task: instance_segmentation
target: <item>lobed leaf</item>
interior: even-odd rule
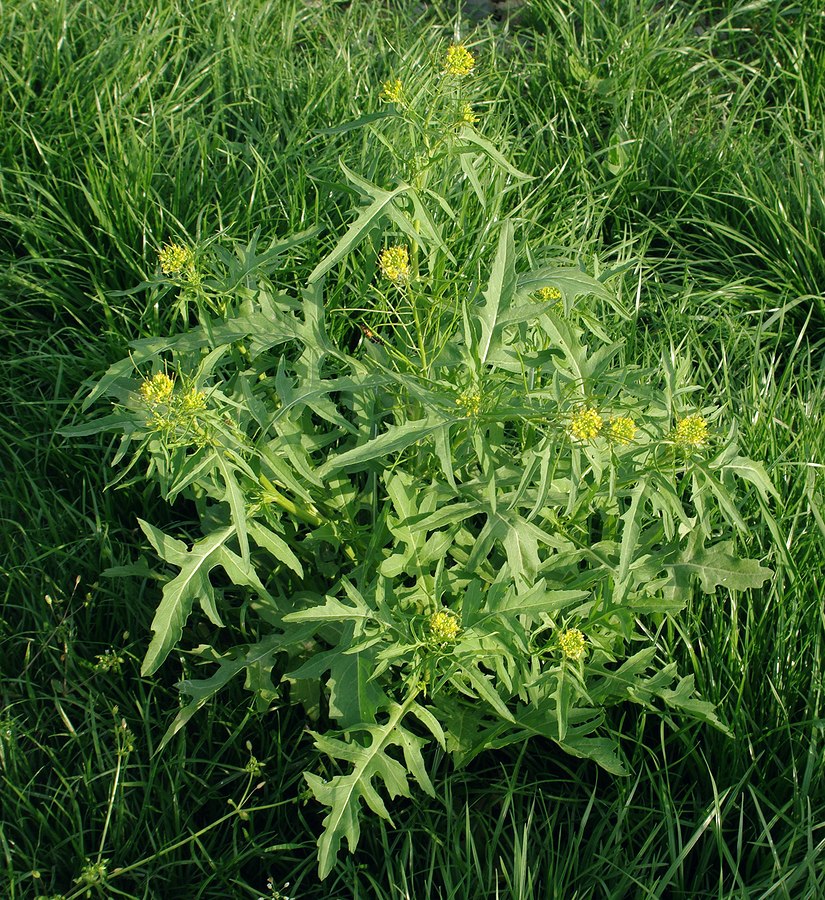
[[[757,560],[740,558],[733,553],[733,541],[727,539],[708,548],[699,549],[690,555],[683,555],[679,561],[667,565],[666,569],[670,572],[669,588],[686,588],[693,577],[698,577],[702,590],[706,593],[714,593],[718,585],[733,590],[743,590],[760,588],[773,574],[773,570],[761,566]]]
[[[391,799],[397,796],[409,796],[408,774],[431,796],[435,793],[425,768],[421,750],[426,741],[405,729],[401,722],[414,703],[414,698],[409,698],[403,705],[392,703],[385,724],[361,725],[351,730],[348,742],[312,732],[317,749],[331,757],[352,766],[352,771],[345,775],[335,775],[327,782],[310,772],[303,775],[317,800],[330,809],[322,824],[323,829],[318,839],[320,879],[326,878],[332,870],[342,840],[346,839],[350,852],[355,851],[360,837],[360,806],[363,801],[372,812],[393,823],[373,781],[381,783]],[[405,761],[404,765],[386,752],[393,744],[401,749]],[[365,747],[354,742],[355,733],[370,742]]]
[[[229,550],[225,545],[235,532],[234,526],[229,526],[212,532],[194,544],[190,551],[183,542],[170,537],[144,520],[138,519],[140,526],[161,558],[167,562],[180,568],[179,573],[164,586],[161,602],[157,609],[151,625],[153,636],[142,664],[141,675],[150,675],[156,671],[182,636],[183,629],[196,599],[214,625],[224,627],[214,602],[214,590],[209,577],[211,570],[219,565],[226,571],[233,583],[253,587],[261,596],[270,597],[251,566]]]

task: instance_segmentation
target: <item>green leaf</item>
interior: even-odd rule
[[[390,109],[386,109],[366,114],[358,118],[339,125],[321,129],[316,129],[315,133],[319,135],[331,136],[344,133],[364,127],[382,119],[397,117],[397,113]]]
[[[59,429],[58,433],[63,436],[70,437],[82,437],[110,431],[122,431],[127,433],[136,430],[133,414],[125,412],[116,412],[79,425],[67,426]]]
[[[484,511],[484,507],[477,501],[450,503],[435,511],[430,515],[411,525],[411,530],[418,531],[433,531],[462,521]]]
[[[757,560],[740,558],[733,554],[733,541],[722,541],[710,547],[696,550],[692,555],[666,566],[671,574],[669,586],[677,588],[685,586],[693,576],[698,576],[702,590],[706,593],[714,593],[717,586],[723,586],[731,590],[744,590],[758,588],[773,575],[773,570],[761,566]]]
[[[413,576],[421,576],[432,561],[445,555],[452,543],[450,535],[444,532],[437,532],[429,541],[424,530],[414,527],[413,521],[434,510],[437,501],[434,492],[425,492],[418,505],[421,486],[415,482],[412,476],[402,471],[397,471],[386,479],[387,492],[396,514],[387,516],[387,526],[395,539],[395,552],[381,562],[380,570],[383,575],[393,579],[404,573]]]
[[[645,674],[652,664],[656,654],[655,645],[641,650],[623,662],[621,666],[615,670],[608,669],[604,665],[590,664],[590,669],[598,671],[598,675],[589,682],[588,687],[589,695],[595,704],[604,704],[629,697],[631,693],[639,684],[644,682]]]
[[[86,411],[97,398],[114,392],[117,396],[124,396],[133,386],[132,378],[139,363],[144,362],[147,358],[141,357],[135,359],[130,356],[111,365],[95,385],[89,394],[84,400],[80,410]],[[148,358],[157,355],[153,353]],[[100,419],[101,424],[106,419]]]
[[[282,634],[271,635],[259,642],[246,648],[238,647],[218,659],[218,670],[206,679],[189,679],[179,682],[178,687],[181,693],[190,698],[190,702],[180,710],[164,735],[158,747],[159,753],[199,710],[240,672],[246,669],[264,664],[271,670],[273,660],[283,641]]]
[[[286,565],[302,579],[304,574],[302,565],[289,546],[281,537],[255,520],[249,520],[248,529],[249,534],[258,546],[268,551],[273,557]]]
[[[387,706],[388,698],[377,682],[371,679],[374,673],[376,663],[374,647],[363,651],[351,653],[338,652],[331,658],[329,667],[330,675],[327,685],[329,689],[329,713],[343,729],[362,723],[374,723],[378,709]],[[351,636],[349,641],[343,640],[339,646],[344,648],[353,640]]]
[[[620,516],[623,525],[619,564],[614,577],[614,602],[620,603],[626,594],[629,586],[628,582],[630,569],[634,554],[637,550],[642,524],[640,520],[640,514],[643,510],[643,503],[648,487],[647,478],[642,478],[632,492],[630,505],[626,512]]]
[[[161,601],[151,624],[153,635],[141,668],[141,675],[150,675],[156,671],[180,639],[195,599],[214,625],[224,627],[214,600],[214,590],[208,575],[214,567],[221,566],[234,584],[252,587],[257,593],[274,602],[250,565],[224,545],[234,533],[232,525],[215,531],[195,543],[189,552],[183,542],[170,537],[143,520],[137,520],[161,559],[180,568],[178,575],[164,585]]]
[[[481,135],[474,129],[468,126],[463,126],[459,131],[459,138],[479,149],[501,168],[518,181],[530,181],[534,177],[515,168],[496,148],[492,143]]]
[[[215,467],[217,452],[212,447],[203,447],[188,455],[182,466],[174,474],[174,479],[167,492],[166,498],[171,504],[183,490],[200,478],[205,476]]]
[[[269,594],[259,578],[254,567],[250,561],[245,561],[226,546],[222,546],[215,552],[215,564],[221,566],[233,584],[252,588],[261,597],[269,601],[272,605],[276,606],[274,598]]]
[[[547,590],[544,579],[540,579],[532,588],[525,592],[510,590],[498,598],[492,590],[487,592],[488,601],[485,609],[494,612],[508,612],[516,615],[526,615],[535,621],[542,613],[551,614],[558,612],[580,601],[586,600],[590,596],[587,591],[573,590]]]
[[[627,167],[629,155],[625,146],[636,142],[629,137],[626,127],[620,123],[613,131],[610,136],[608,147],[606,166],[612,175],[617,176]]]
[[[247,532],[247,523],[244,498],[240,488],[235,478],[236,468],[229,463],[221,453],[217,452],[215,456],[215,461],[223,479],[225,488],[223,500],[228,503],[231,513],[232,523],[240,546],[241,556],[245,563],[249,564],[249,548]]]
[[[361,595],[344,578],[343,582],[348,598],[352,601],[352,605],[347,605],[335,597],[327,596],[324,605],[289,613],[283,617],[284,622],[316,621],[333,621],[342,622],[354,620],[363,622],[375,618],[375,611],[371,609]]]
[[[317,475],[323,478],[334,472],[342,470],[354,472],[364,468],[367,463],[375,459],[393,454],[421,441],[438,429],[444,427],[444,420],[432,414],[426,418],[407,422],[397,426],[389,426],[385,432],[361,445],[338,455],[331,455],[323,465],[318,468]]]
[[[611,299],[610,291],[600,281],[578,268],[570,267],[544,266],[519,275],[517,281],[517,290],[520,295],[529,295],[544,287],[556,287],[572,302],[578,295],[589,294],[607,300]]]
[[[412,214],[415,219],[414,223],[393,204],[390,208],[390,217],[395,224],[409,236],[412,242],[424,245],[429,245],[431,249],[430,266],[434,267],[435,261],[431,251],[436,248],[445,254],[448,259],[456,266],[456,259],[445,243],[440,229],[419,196],[417,191],[410,189],[408,195],[412,205]],[[433,197],[440,199],[438,194],[434,193]]]
[[[733,736],[730,728],[720,720],[712,703],[698,699],[695,695],[694,675],[690,675],[680,679],[675,689],[662,688],[656,692],[667,705],[698,720],[706,722],[729,736]]]
[[[190,614],[194,601],[199,600],[205,611],[214,611],[214,591],[208,576],[211,569],[216,563],[215,554],[234,531],[231,526],[212,533],[194,544],[190,552],[183,542],[172,538],[143,520],[138,518],[139,524],[160,557],[167,562],[180,567],[179,574],[164,586],[162,599],[157,609],[151,625],[153,636],[141,667],[141,674],[145,676],[154,673],[180,639],[183,628]],[[222,627],[219,617],[215,624]]]
[[[723,465],[722,472],[734,474],[740,478],[754,484],[764,500],[768,500],[769,495],[781,500],[781,496],[773,484],[765,469],[763,464],[742,456],[738,456]]]
[[[292,234],[284,240],[274,241],[267,250],[258,255],[257,244],[260,237],[261,227],[257,227],[246,247],[238,247],[234,257],[227,254],[223,259],[228,267],[227,275],[220,285],[221,291],[232,292],[245,285],[253,275],[264,275],[274,270],[278,261],[288,250],[305,242],[316,236],[320,230],[317,226]],[[222,248],[216,247],[216,252]]]
[[[350,734],[358,733],[370,741],[366,747],[352,740],[347,742],[312,732],[317,749],[334,759],[350,764],[353,770],[347,775],[338,775],[327,781],[311,773],[303,774],[316,799],[331,809],[322,822],[323,830],[318,840],[320,878],[325,879],[332,870],[342,839],[346,839],[350,852],[355,851],[360,837],[360,805],[363,801],[373,812],[392,823],[383,800],[374,785],[373,780],[381,781],[390,798],[409,795],[408,772],[429,795],[434,793],[420,752],[426,741],[405,729],[401,721],[414,703],[411,697],[402,705],[392,703],[387,722],[380,725],[363,725],[351,730]],[[388,755],[387,750],[394,745],[401,749],[405,764]]]
[[[482,673],[474,662],[470,662],[469,664],[460,668],[460,673],[451,679],[459,689],[464,691],[468,690],[466,684],[461,684],[462,676],[475,690],[477,696],[488,703],[502,718],[508,721],[514,721],[513,714],[507,707],[501,697],[486,676]]]
[[[220,660],[218,670],[207,679],[192,679],[183,681],[178,684],[181,693],[191,698],[189,703],[181,709],[167,729],[158,747],[158,752],[164,749],[170,741],[207,702],[220,690],[228,684],[245,666],[244,657],[235,650]]]
[[[558,731],[558,742],[562,745],[567,733],[567,728],[568,722],[567,718],[571,701],[570,690],[567,674],[567,666],[562,663],[556,675],[556,686],[551,696],[555,703],[556,719]]]
[[[487,288],[482,292],[486,302],[474,310],[481,327],[478,350],[479,361],[483,366],[491,351],[495,349],[495,340],[500,330],[499,320],[509,305],[516,286],[515,267],[515,250],[513,238],[513,223],[507,219],[502,225],[496,254]]]
[[[310,284],[319,280],[360,243],[368,232],[378,223],[383,215],[391,215],[393,204],[396,198],[411,190],[408,185],[402,184],[394,190],[387,192],[371,184],[369,194],[373,201],[359,216],[329,254],[317,265],[308,278]],[[342,163],[340,163],[342,169],[350,180],[363,182]]]
[[[733,498],[723,483],[713,475],[709,468],[696,461],[695,463],[697,480],[702,487],[707,486],[713,494],[717,501],[720,509],[730,523],[736,526],[744,533],[748,531],[748,526],[736,506]],[[701,496],[697,491],[693,496],[698,509],[702,500]],[[700,512],[699,517],[701,522],[702,517]]]
[[[445,734],[440,723],[436,717],[428,708],[416,703],[410,707],[410,713],[416,717],[430,732],[436,739],[440,746],[444,749],[446,745],[446,739]]]
[[[461,153],[459,156],[459,162],[463,172],[468,180],[482,207],[486,209],[487,203],[487,199],[476,169],[476,161],[471,153]]]
[[[560,747],[567,752],[577,757],[590,759],[612,774],[619,776],[627,776],[628,772],[618,757],[618,747],[615,741],[608,738],[590,737],[580,737],[568,733],[566,740],[558,742]]]

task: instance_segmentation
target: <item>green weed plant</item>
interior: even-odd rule
[[[321,763],[304,777],[313,796],[327,809],[318,843],[320,877],[329,875],[343,840],[355,850],[364,809],[391,822],[386,800],[409,796],[414,786],[435,795],[424,751],[437,744],[461,767],[481,753],[534,738],[621,776],[627,772],[609,708],[629,701],[666,716],[675,713],[727,730],[710,703],[697,696],[692,675],[681,678],[658,638],[694,593],[759,588],[773,573],[756,560],[740,558],[736,542],[750,530],[739,508],[747,487],[770,525],[772,485],[762,465],[740,454],[734,422],[692,382],[689,362],[669,353],[654,370],[636,367],[588,306],[588,297],[613,305],[609,271],[596,277],[528,247],[524,222],[529,181],[484,134],[474,102],[480,67],[469,46],[453,45],[434,52],[432,66],[394,73],[376,94],[376,109],[345,128],[363,128],[384,148],[387,170],[368,179],[341,165],[358,205],[352,224],[297,291],[289,286],[283,258],[295,246],[321,254],[318,235],[311,231],[259,248],[260,235],[233,253],[214,243],[207,252],[173,242],[161,249],[159,274],[143,286],[153,302],[177,302],[183,327],[169,336],[142,339],[95,384],[83,408],[106,396],[115,400],[111,413],[73,429],[75,435],[112,431],[123,435],[114,459],[124,477],[153,479],[169,504],[186,502],[199,521],[198,533],[174,536],[141,519],[139,525],[163,566],[112,570],[111,574],[150,574],[163,586],[141,672],[153,675],[174,650],[204,674],[179,683],[185,702],[164,736],[165,744],[232,679],[242,677],[262,710],[284,700],[304,706]]]

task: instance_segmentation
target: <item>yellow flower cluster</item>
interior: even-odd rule
[[[159,254],[159,262],[163,273],[170,276],[179,274],[192,275],[196,266],[192,250],[179,244],[173,243],[165,245]]]
[[[456,399],[456,405],[463,408],[466,416],[476,416],[480,413],[482,399],[481,394],[477,391],[468,390]]]
[[[542,302],[549,302],[556,301],[553,307],[553,311],[559,316],[563,316],[565,311],[561,292],[557,287],[551,286],[545,286],[534,293],[535,298]]]
[[[387,80],[382,86],[382,90],[379,96],[381,101],[399,104],[403,103],[403,86],[401,80],[396,78]]]
[[[439,643],[445,643],[454,642],[460,633],[461,629],[457,616],[450,610],[443,609],[432,614],[429,618],[428,623],[429,633],[434,640]]]
[[[636,426],[634,420],[629,417],[618,416],[610,419],[608,431],[608,436],[611,441],[618,444],[626,444],[631,443],[634,439],[636,431]]]
[[[586,640],[584,635],[579,629],[568,629],[559,634],[559,645],[563,655],[567,659],[574,661],[578,661],[582,659],[586,651]]]
[[[570,432],[574,439],[585,442],[584,441],[592,440],[599,435],[604,423],[602,418],[593,407],[579,409],[571,418]]]
[[[471,73],[475,65],[475,60],[472,54],[467,48],[460,44],[452,44],[447,50],[444,67],[444,73],[451,76],[462,77]]]
[[[139,390],[140,396],[149,406],[153,408],[162,403],[168,403],[173,393],[174,387],[174,383],[173,379],[164,373],[157,373],[151,378],[144,381]]]
[[[478,115],[474,112],[472,107],[469,103],[465,103],[462,108],[461,117],[461,124],[475,125],[479,119]]]
[[[206,408],[206,396],[204,392],[193,387],[181,397],[180,404],[181,412],[187,415],[192,416],[196,415],[201,412]]]
[[[708,437],[708,427],[706,421],[701,415],[695,414],[691,414],[679,420],[672,434],[672,439],[677,446],[684,447],[696,447],[700,446],[706,442]]]
[[[562,299],[562,292],[557,288],[552,286],[548,286],[539,289],[536,293],[538,299],[544,302],[557,301]]]
[[[379,265],[382,272],[387,279],[397,284],[402,284],[410,278],[410,270],[409,253],[407,247],[396,245],[383,250],[379,257]]]
[[[582,406],[572,414],[569,427],[570,436],[575,440],[581,442],[592,441],[602,433],[612,444],[626,445],[632,443],[635,439],[638,428],[634,419],[628,416],[612,416],[606,424],[596,408]],[[701,415],[692,414],[678,420],[668,436],[669,441],[681,448],[696,448],[705,445],[709,438],[709,429],[706,421]]]
[[[180,443],[205,445],[210,439],[209,421],[201,415],[207,410],[207,395],[193,386],[187,390],[175,392],[175,380],[164,373],[158,373],[143,381],[137,393],[147,406],[150,414],[147,425],[157,432],[165,435],[167,439]]]

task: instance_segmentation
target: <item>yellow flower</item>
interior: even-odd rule
[[[580,441],[588,441],[594,439],[600,432],[603,426],[603,419],[593,407],[579,409],[572,417],[570,428],[571,435],[576,439]]]
[[[626,444],[631,443],[634,439],[636,431],[636,426],[633,418],[620,416],[611,418],[609,423],[608,436],[612,442],[620,444]]]
[[[562,297],[562,292],[557,288],[552,286],[540,288],[536,293],[538,299],[545,302],[556,301],[560,300]]]
[[[447,50],[444,67],[444,73],[448,75],[459,77],[468,75],[473,69],[475,65],[475,59],[470,51],[460,44],[452,44]]]
[[[679,420],[672,434],[672,439],[677,446],[684,447],[697,447],[702,445],[708,440],[708,427],[706,421],[701,415],[691,414]]]
[[[174,275],[183,273],[189,275],[194,273],[194,255],[190,249],[179,244],[174,243],[165,245],[159,254],[159,260],[162,272],[166,275]]]
[[[465,103],[462,108],[461,117],[461,124],[475,125],[478,122],[479,118],[474,112],[471,105],[469,103]]]
[[[561,291],[557,288],[553,286],[550,286],[541,288],[535,292],[535,297],[542,302],[549,302],[556,301],[553,307],[553,311],[559,316],[563,316],[565,311]]]
[[[193,416],[205,409],[206,405],[206,397],[205,393],[193,387],[183,395],[180,400],[180,408],[182,413]]]
[[[141,386],[139,392],[143,400],[151,407],[157,406],[158,404],[168,402],[172,395],[174,387],[174,380],[164,373],[157,373],[150,379],[145,380]]]
[[[451,610],[443,609],[429,616],[428,626],[431,637],[438,643],[447,643],[454,642],[462,630],[457,617]]]
[[[582,659],[586,651],[586,640],[584,635],[579,629],[568,629],[559,634],[559,645],[563,655],[567,659],[574,661],[578,661]]]
[[[464,409],[466,416],[476,416],[480,413],[482,396],[478,391],[469,390],[466,391],[456,399],[456,405]]]
[[[379,96],[381,101],[399,104],[403,103],[403,86],[401,80],[396,78],[387,80],[382,86],[382,90]]]
[[[410,273],[409,255],[407,247],[395,245],[382,251],[379,257],[379,265],[382,272],[387,279],[397,284],[400,284],[408,280]]]

